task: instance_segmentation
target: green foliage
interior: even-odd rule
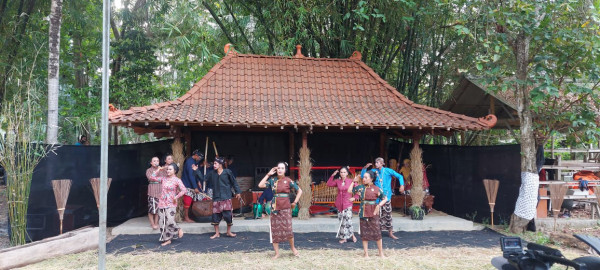
[[[538,144],[542,144],[556,131],[578,137],[580,141],[589,141],[600,134],[600,130],[596,123],[600,94],[598,87],[600,80],[600,46],[599,27],[600,17],[597,9],[587,6],[586,1],[514,1],[502,4],[483,1],[478,4],[483,12],[479,20],[486,23],[473,28],[479,31],[486,31],[487,35],[479,37],[477,40],[486,50],[477,57],[477,69],[485,78],[486,85],[491,89],[497,91],[514,91],[520,85],[528,89],[529,109],[534,113],[536,120],[534,127]],[[518,66],[515,57],[515,41],[518,36],[526,36],[529,40],[529,58],[525,80],[516,79]]]
[[[115,106],[126,108],[145,105],[146,101],[159,99],[163,100],[168,97],[162,94],[165,93],[156,83],[157,77],[154,73],[159,66],[159,62],[155,55],[156,48],[142,31],[132,30],[125,33],[120,40],[113,43],[113,53],[119,56],[117,60],[119,67],[118,72],[110,77],[111,83],[111,93],[110,97]]]

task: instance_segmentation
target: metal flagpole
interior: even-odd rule
[[[108,188],[107,183],[108,151],[108,124],[109,92],[109,59],[110,27],[109,23],[110,19],[110,14],[111,0],[103,0],[103,16],[102,61],[102,83],[101,132],[100,185],[99,229],[98,264],[98,269],[103,270],[106,268],[106,229],[107,207],[107,192]]]

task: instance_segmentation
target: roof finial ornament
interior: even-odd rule
[[[495,126],[497,122],[497,118],[495,115],[491,114],[487,115],[488,116],[478,118],[479,121],[484,124],[488,126],[488,128],[491,128]]]
[[[230,43],[229,43],[225,45],[224,48],[225,55],[234,54],[235,54],[235,51],[233,45]]]
[[[294,58],[303,58],[304,56],[301,51],[302,45],[298,45],[300,44],[296,45],[296,50],[297,50],[295,55]]]
[[[358,51],[354,51],[349,59],[354,60],[358,60],[360,61],[362,57],[362,54]]]

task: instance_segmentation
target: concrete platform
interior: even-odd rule
[[[482,230],[483,226],[475,225],[470,221],[445,214],[445,213],[434,211],[427,215],[420,221],[416,221],[397,213],[393,213],[393,221],[394,231],[463,231]],[[293,222],[294,232],[298,233],[315,232],[337,232],[339,225],[337,216],[326,216],[321,216],[313,217],[308,220],[300,220],[294,217]],[[132,219],[112,229],[112,235],[126,235],[157,234],[159,230],[153,230],[149,225],[148,218],[145,216]],[[247,219],[240,217],[234,219],[232,232],[269,232],[269,218],[267,217],[260,219]],[[185,233],[192,234],[214,233],[214,229],[208,218],[202,218],[204,222],[188,223],[178,223]],[[359,228],[359,219],[357,215],[354,215],[353,220],[355,228]],[[225,222],[221,222],[220,228],[223,233],[226,229]]]

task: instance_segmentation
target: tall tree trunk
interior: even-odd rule
[[[530,107],[529,89],[526,83],[528,70],[530,37],[523,33],[519,33],[514,40],[513,48],[513,52],[516,58],[517,67],[516,71],[517,85],[517,109],[520,121],[521,153],[521,184],[519,192],[519,196],[516,203],[515,210],[511,218],[510,227],[510,231],[514,233],[523,233],[527,225],[536,215],[537,195],[539,184],[539,177],[536,164],[536,146],[533,125],[533,116]]]
[[[62,0],[52,0],[51,5],[49,36],[49,49],[48,72],[48,106],[47,129],[47,133],[46,142],[49,144],[56,144],[58,141],[58,104],[59,82],[59,68],[60,46],[60,34],[62,11]]]

